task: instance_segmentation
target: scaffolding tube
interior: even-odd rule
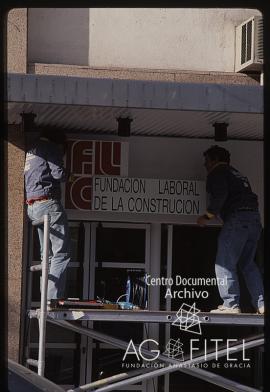
[[[175,312],[143,310],[129,311],[125,310],[89,309],[58,309],[56,310],[51,310],[47,313],[49,317],[58,320],[77,321],[75,320],[83,321],[87,320],[92,321],[133,322],[162,323],[166,323],[170,324],[176,321],[177,319]],[[242,326],[249,326],[264,327],[264,316],[260,314],[247,314],[243,313],[237,314],[232,314],[198,313],[199,321],[202,325],[219,325]],[[29,317],[32,318],[39,317],[39,309],[29,311]]]
[[[196,369],[196,374],[189,373],[188,371],[184,373],[186,373],[201,379],[204,381],[209,382],[215,385],[220,386],[230,391],[235,392],[261,392],[260,390],[244,385],[232,380],[230,380],[217,374],[204,370],[200,369]],[[116,382],[115,384],[103,387],[95,390],[95,392],[107,392],[118,389],[122,388],[127,385],[132,384],[139,382],[148,378],[157,377],[161,375],[158,371],[151,371],[152,374],[148,377],[143,377],[143,375],[119,382]],[[163,368],[164,372],[163,374],[167,374],[167,373],[179,370],[179,369],[170,370],[172,366],[168,366]],[[82,389],[79,387],[72,392],[87,391],[87,389]],[[156,374],[152,373],[158,372]],[[148,376],[148,374],[144,375]]]
[[[43,259],[42,266],[41,289],[41,296],[40,317],[39,322],[40,326],[39,343],[40,350],[39,348],[38,365],[38,375],[44,376],[45,362],[45,354],[46,332],[47,306],[47,299],[48,279],[49,257],[49,227],[50,223],[49,219],[49,215],[44,215],[44,226]]]
[[[48,280],[49,258],[49,236],[50,220],[49,215],[44,215],[43,219],[36,221],[32,222],[33,227],[34,226],[44,225],[43,234],[43,252],[42,263],[38,266],[29,269],[34,272],[41,269],[42,273],[41,278],[41,303],[38,320],[39,322],[39,343],[38,360],[28,359],[27,363],[33,366],[37,366],[38,370],[38,375],[44,376],[45,364],[45,354],[46,332],[47,308],[47,298]]]
[[[172,372],[179,371],[201,379],[235,392],[241,391],[242,392],[260,392],[260,391],[252,388],[249,390],[247,389],[251,387],[244,386],[234,381],[229,380],[223,377],[202,369],[194,368],[191,369],[184,366],[189,366],[200,363],[205,361],[205,355],[200,356],[188,361],[180,362],[177,360],[161,355],[160,355],[158,359],[176,366],[169,366],[140,375],[131,379],[126,380],[127,384],[134,383]],[[73,325],[66,321],[57,321],[50,319],[47,320],[55,325],[61,326],[71,330],[91,337],[125,350],[127,347],[128,343],[119,339],[110,336],[90,329]],[[263,344],[265,342],[261,334],[257,337],[253,337],[255,339],[246,343],[246,349],[252,348]],[[221,349],[216,352],[208,354],[207,361],[215,359],[217,354],[220,357],[227,355],[227,349]],[[112,385],[95,390],[100,392],[112,390],[119,387],[119,382],[118,386]],[[141,348],[141,352],[153,357],[155,355],[150,351]],[[243,344],[241,344],[234,346],[234,352],[242,350]],[[79,392],[81,387],[76,388],[78,389],[68,391],[71,392]],[[122,381],[123,384],[126,381]]]
[[[143,370],[136,370],[134,371],[122,373],[109,377],[95,381],[91,383],[80,386],[70,391],[74,392],[94,390],[98,387],[99,387],[113,383],[119,380],[127,379],[127,378],[131,379],[137,375],[141,374]],[[153,371],[148,369],[143,369],[144,373],[149,373]]]

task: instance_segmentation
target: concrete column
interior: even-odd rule
[[[5,152],[6,172],[8,176],[7,183],[7,207],[5,220],[8,224],[8,243],[7,245],[8,271],[8,358],[13,360],[19,362],[19,353],[21,322],[23,319],[21,312],[22,269],[23,253],[23,236],[24,214],[24,177],[23,173],[25,156],[25,150],[24,135],[21,125],[10,125],[8,129],[8,137],[5,146]],[[7,72],[27,73],[27,8],[17,8],[10,10],[7,16]]]
[[[8,176],[7,183],[7,213],[6,220],[8,223],[8,313],[8,357],[18,362],[19,358],[20,331],[22,318],[21,311],[22,268],[23,248],[24,205],[24,175],[23,175],[25,155],[24,146],[24,134],[20,125],[10,125],[8,132],[8,140],[5,146],[5,160],[7,163],[7,171]]]
[[[18,8],[10,10],[7,17],[7,72],[26,73],[27,71],[27,8]]]

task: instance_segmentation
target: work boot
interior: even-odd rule
[[[219,313],[228,314],[230,313],[237,314],[241,313],[239,306],[235,305],[231,307],[227,307],[223,305],[219,305],[217,309],[214,309],[209,312],[214,313]]]

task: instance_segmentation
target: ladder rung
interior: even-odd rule
[[[38,360],[32,359],[29,358],[29,360],[28,358],[26,362],[28,362],[26,363],[32,366],[38,367]]]
[[[39,265],[35,265],[30,267],[30,271],[32,271],[33,272],[42,270],[42,264],[37,264]]]

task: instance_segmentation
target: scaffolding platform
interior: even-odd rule
[[[177,319],[176,312],[140,310],[115,310],[93,309],[63,309],[59,310],[48,310],[47,317],[56,320],[65,320],[70,321],[75,320],[86,321],[100,321],[123,322],[136,322],[159,323],[174,323]],[[252,313],[226,314],[222,314],[206,312],[199,312],[197,315],[201,324],[214,325],[252,326],[260,327],[264,327],[264,316],[262,315]],[[40,309],[35,310],[29,310],[29,318],[40,318]]]
[[[47,307],[48,270],[49,262],[49,216],[45,215],[43,220],[44,226],[44,241],[43,264],[29,268],[33,271],[42,271],[40,308],[28,312],[29,318],[37,318],[39,322],[39,342],[38,359],[27,358],[27,364],[37,367],[39,376],[44,376],[45,366],[46,325],[47,321],[54,325],[68,329],[75,332],[125,350],[127,349],[128,343],[124,341],[71,321],[137,322],[148,323],[164,323],[174,325],[190,327],[196,324],[209,325],[264,327],[264,315],[244,313],[236,314],[223,314],[197,311],[194,306],[181,307],[177,312],[173,311],[133,310],[75,308],[53,309]],[[144,370],[139,368],[135,373],[131,371],[119,374],[84,385],[68,391],[73,392],[86,391],[90,389],[100,392],[107,392],[122,389],[127,385],[131,385],[176,371],[182,372],[233,392],[260,392],[260,390],[241,384],[236,381],[228,379],[216,373],[195,367],[190,368],[190,366],[213,360],[217,355],[224,358],[228,353],[228,347],[217,349],[215,353],[210,351],[205,354],[181,362],[181,367],[178,360],[166,355],[160,354],[157,365],[162,364],[162,368]],[[264,345],[264,337],[262,332],[260,335],[255,335],[248,339],[245,344],[246,349],[258,347]],[[147,354],[151,360],[156,360],[154,352],[144,348],[140,348],[141,352]],[[243,350],[243,342],[238,341],[234,348],[234,353]]]

